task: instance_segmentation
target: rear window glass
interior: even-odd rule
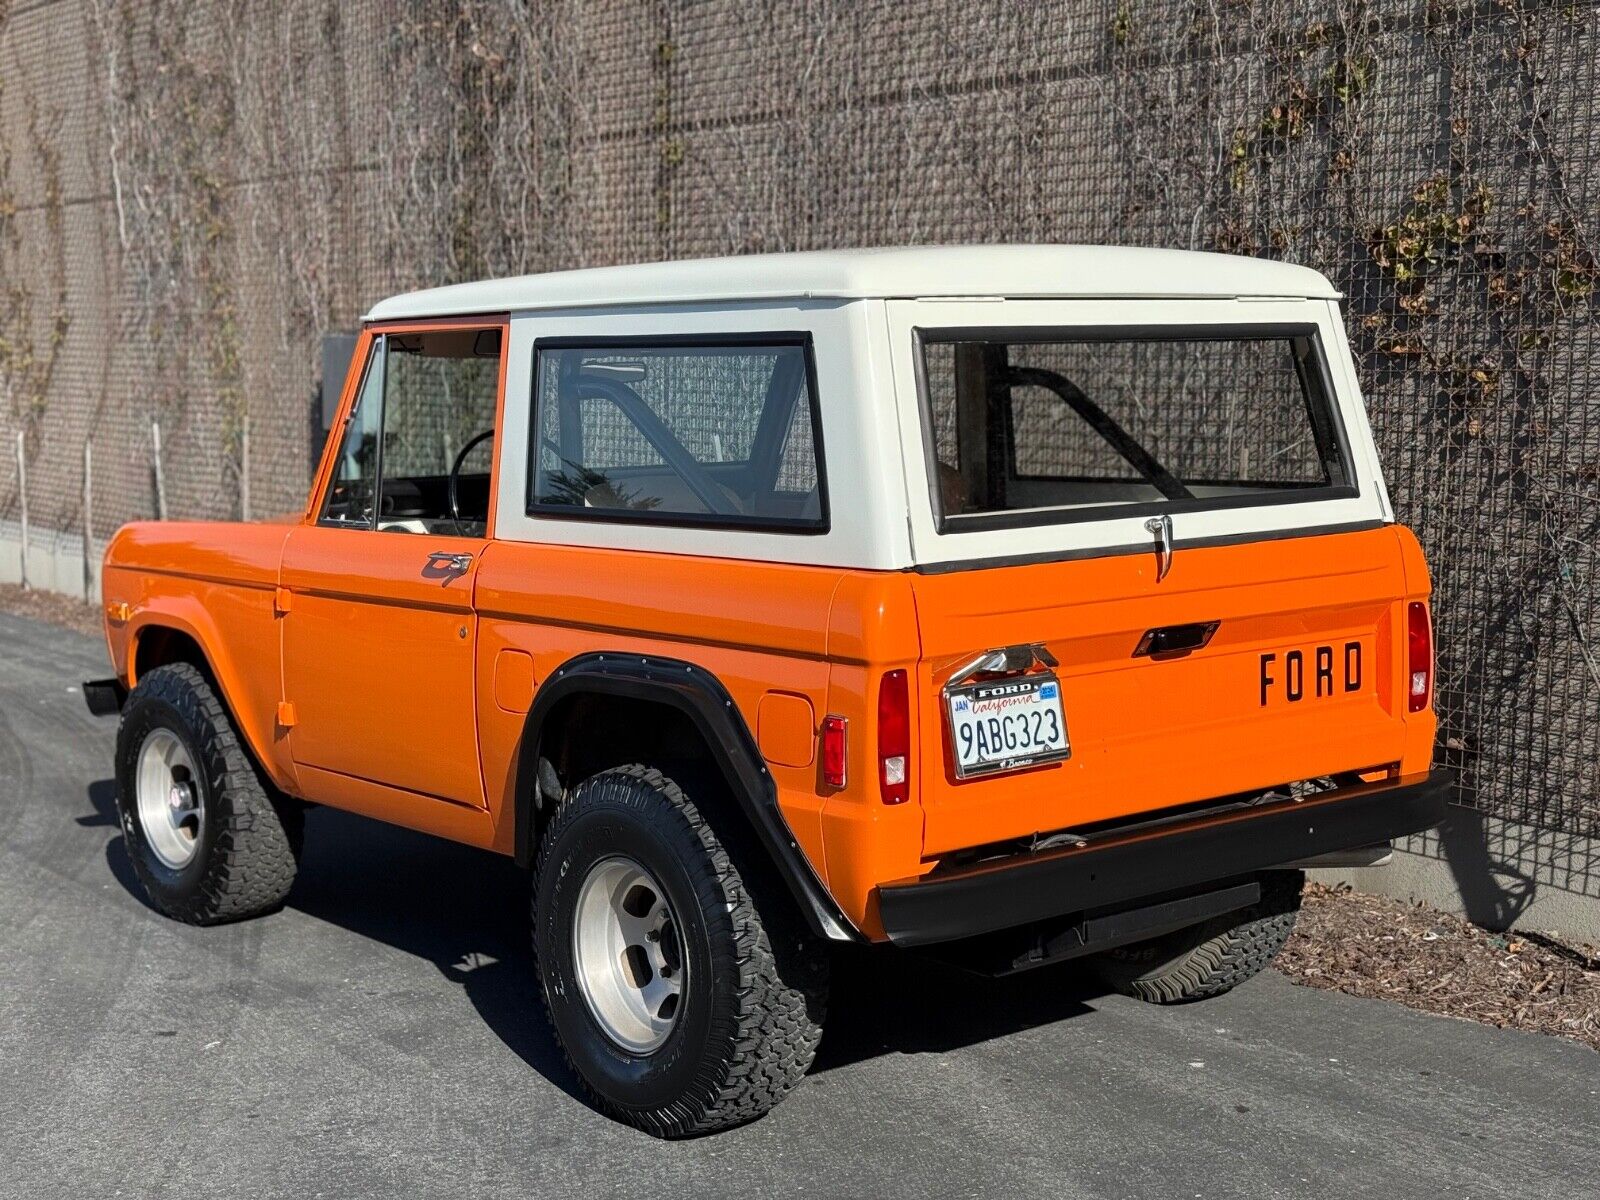
[[[530,475],[529,513],[599,519],[822,530],[828,523],[807,344],[540,346],[536,369],[536,432]]]
[[[1244,336],[1185,332],[1184,336],[1052,334],[1026,340],[923,334],[924,396],[931,435],[935,496],[942,528],[1002,527],[1148,512],[1235,506],[1351,494],[1336,417],[1327,394],[1315,334],[1306,332]]]

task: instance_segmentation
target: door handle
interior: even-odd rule
[[[429,554],[427,561],[429,568],[436,569],[446,569],[458,572],[463,572],[469,569],[473,560],[473,555],[469,553],[458,553],[443,551],[437,551]]]

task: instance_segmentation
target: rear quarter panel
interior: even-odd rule
[[[511,811],[518,746],[534,693],[564,663],[581,654],[610,651],[682,659],[717,675],[765,752],[784,817],[819,876],[826,877],[820,822],[823,799],[814,747],[817,729],[828,702],[827,622],[830,603],[843,573],[836,569],[496,540],[485,548],[478,567],[475,604],[478,612],[478,722],[486,791],[496,815],[496,849],[512,851]]]

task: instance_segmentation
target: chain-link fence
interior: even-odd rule
[[[665,257],[879,243],[1052,240],[1167,245],[1284,257],[1324,270],[1347,295],[1346,316],[1397,508],[1422,537],[1436,576],[1443,753],[1461,772],[1463,798],[1499,815],[1573,833],[1600,834],[1600,371],[1594,314],[1600,210],[1600,5],[1593,0],[1085,0],[1038,4],[821,0],[550,0],[545,4],[0,0],[0,450],[0,532],[20,509],[12,444],[21,432],[33,523],[57,531],[83,528],[83,442],[94,439],[93,536],[154,510],[150,426],[160,424],[171,516],[257,514],[298,507],[317,445],[315,342],[386,292],[479,276]]]

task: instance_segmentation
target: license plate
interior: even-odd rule
[[[1058,678],[1048,673],[965,685],[945,690],[958,779],[1069,758],[1070,752]]]

